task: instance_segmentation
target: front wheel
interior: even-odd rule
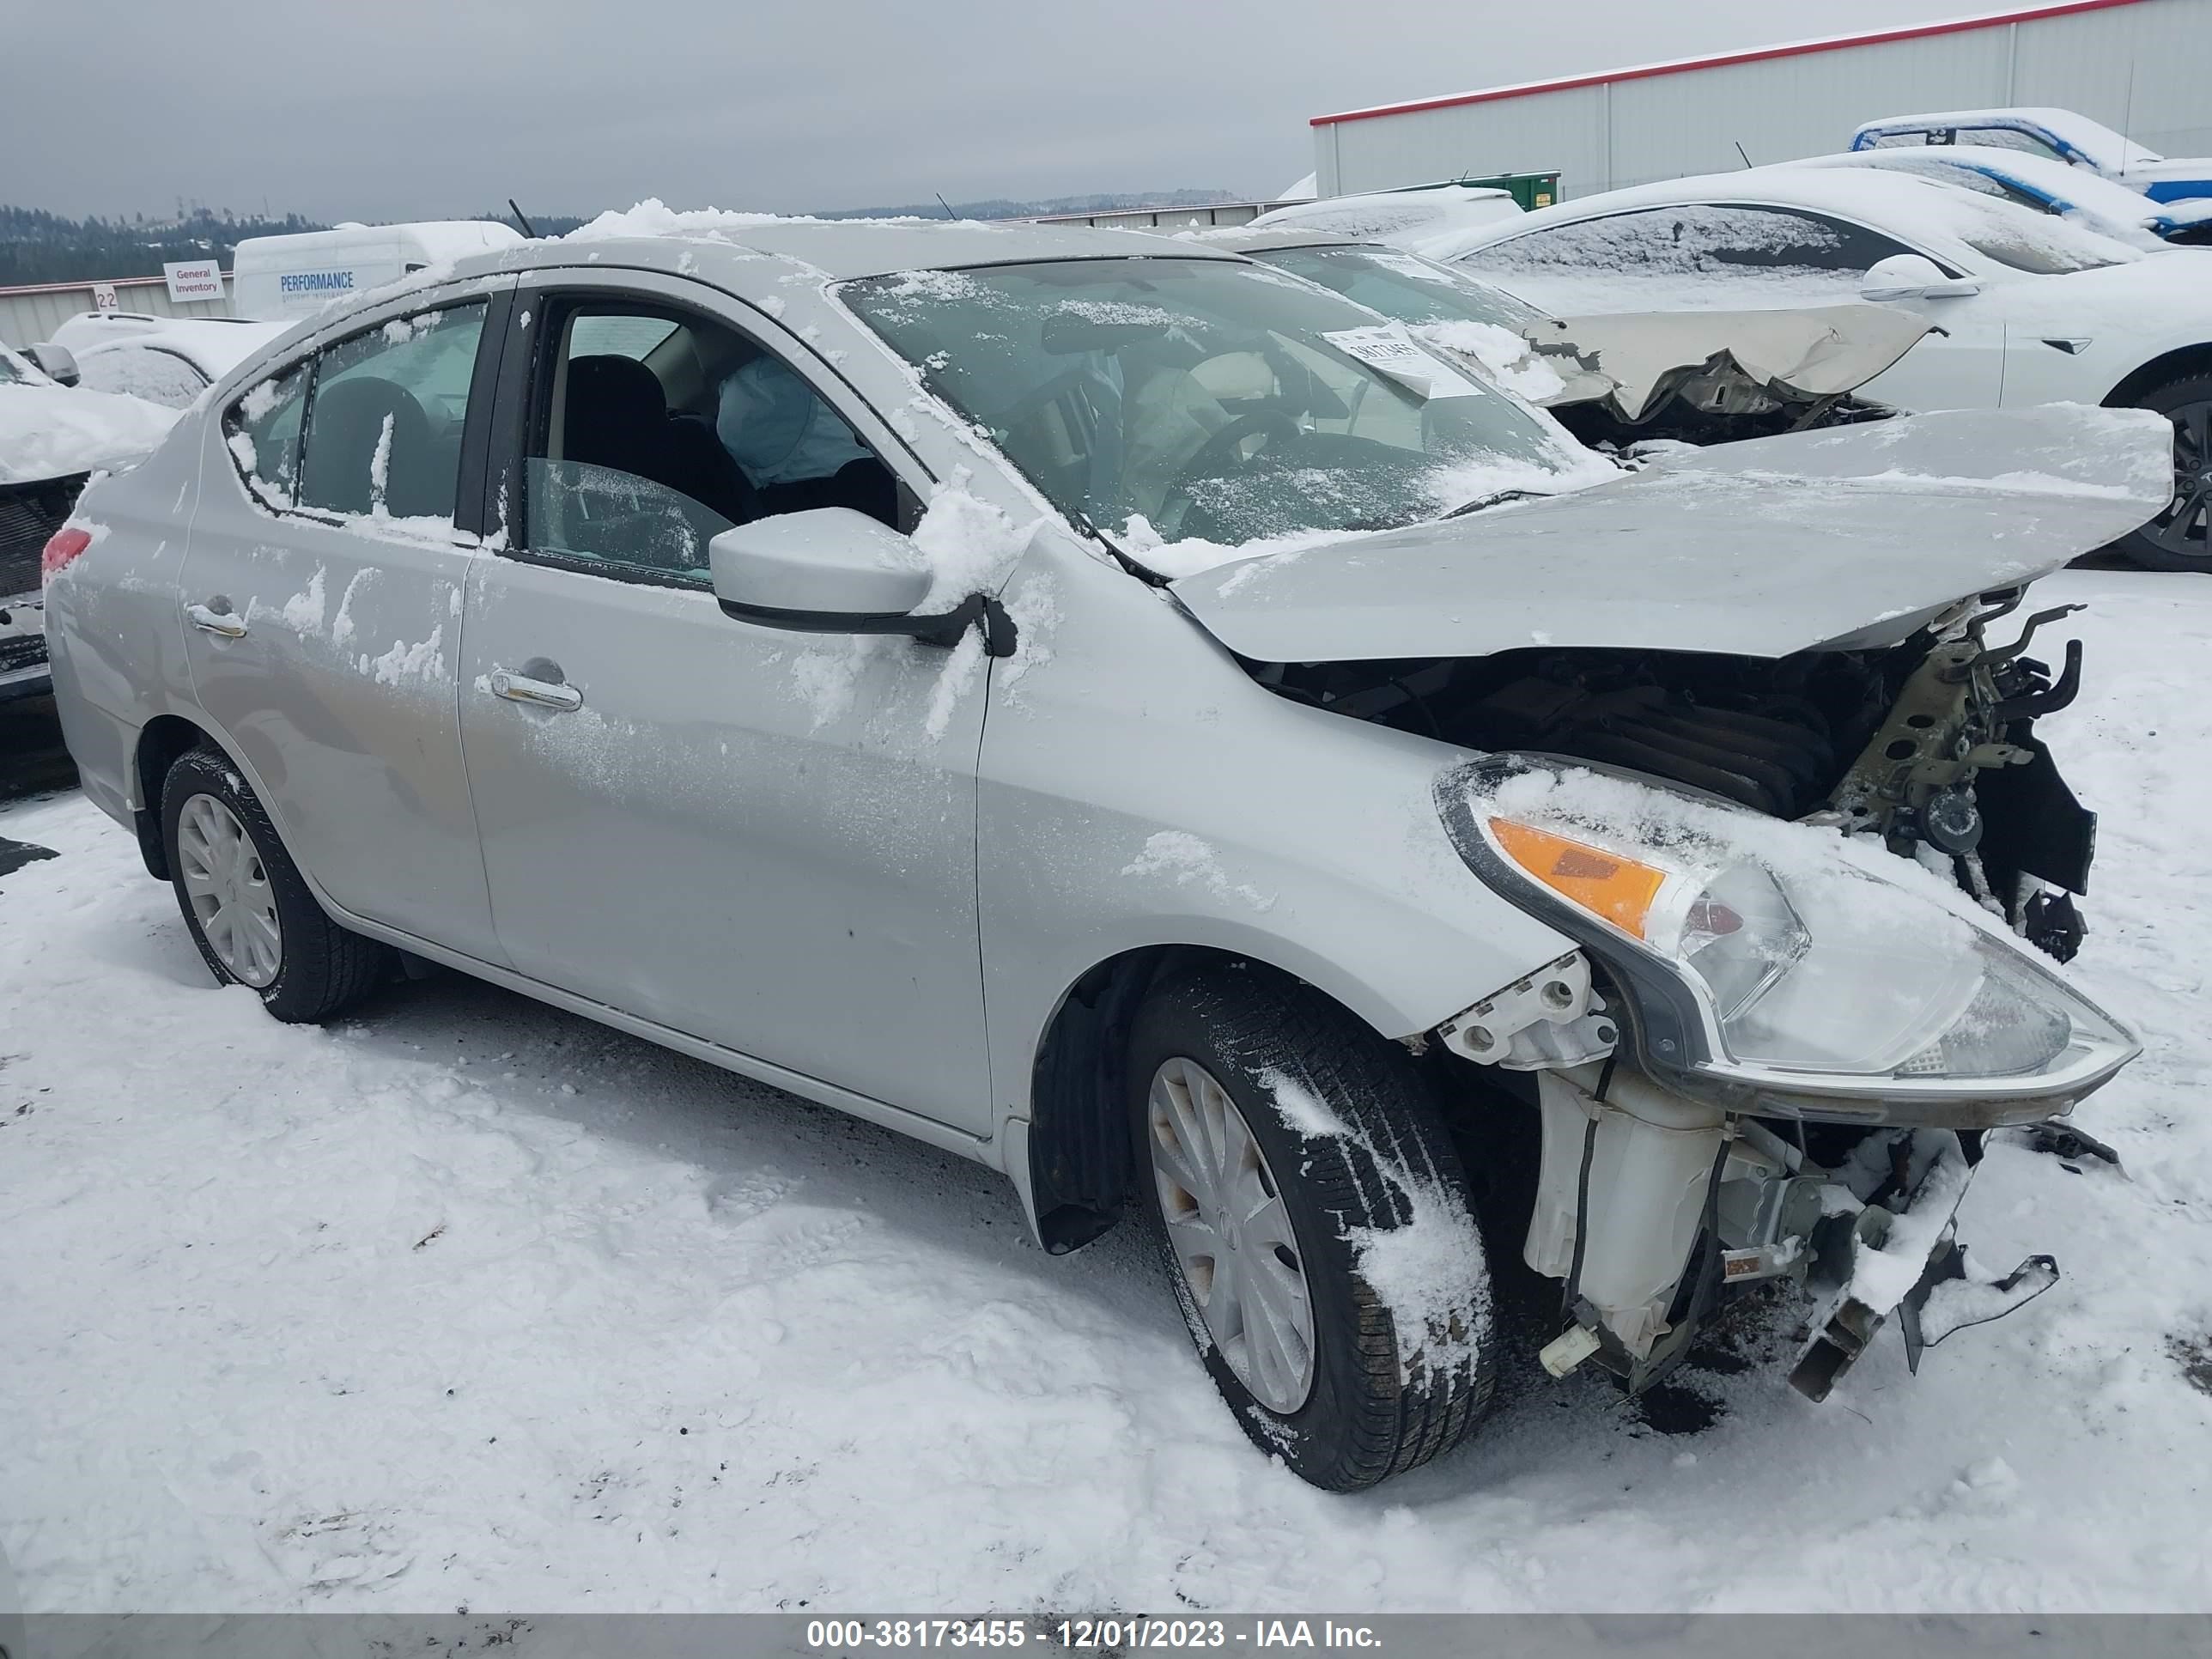
[[[1310,1483],[1333,1491],[1359,1490],[1427,1461],[1464,1438],[1488,1400],[1496,1372],[1488,1267],[1461,1169],[1433,1102],[1407,1055],[1310,988],[1251,971],[1220,969],[1180,977],[1154,989],[1132,1030],[1129,1101],[1137,1170],[1164,1241],[1167,1270],[1192,1337],[1216,1386],[1249,1437]]]
[[[174,890],[192,939],[217,981],[242,984],[256,991],[272,1016],[288,1022],[321,1022],[354,1003],[380,982],[391,959],[386,947],[342,928],[324,912],[285,849],[262,805],[225,755],[201,747],[181,755],[166,776],[161,805],[165,850]]]
[[[2137,406],[2165,414],[2174,425],[2175,495],[2157,517],[2114,544],[2117,550],[2134,564],[2148,569],[2212,572],[2212,375],[2196,375],[2166,382],[2136,399]]]

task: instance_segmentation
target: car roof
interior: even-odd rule
[[[1940,218],[1946,204],[1973,194],[1963,185],[1952,185],[1902,170],[1876,167],[1811,167],[1779,163],[1719,173],[1692,175],[1585,196],[1475,230],[1425,248],[1431,258],[1446,258],[1548,227],[1637,209],[1702,204],[1772,204],[1861,219],[1880,227],[1900,219],[1918,228],[1929,219]]]
[[[820,220],[706,211],[677,213],[653,204],[623,214],[607,214],[565,238],[538,240],[460,263],[455,275],[590,264],[623,265],[712,276],[741,291],[781,279],[796,267],[830,283],[915,270],[948,270],[1021,263],[1116,258],[1188,258],[1234,260],[1237,254],[1186,242],[1164,249],[1162,238],[1134,231],[1020,222],[902,219]],[[781,263],[775,271],[759,270],[763,256]]]
[[[2048,106],[2006,106],[1947,111],[1884,118],[1862,124],[1854,132],[1853,142],[1864,136],[1967,128],[2043,131],[2075,148],[2098,165],[2112,168],[2160,160],[2160,156],[2115,131],[2070,110]]]

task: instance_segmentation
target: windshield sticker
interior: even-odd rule
[[[1324,332],[1321,337],[1337,349],[1430,401],[1480,395],[1482,389],[1416,343],[1398,324]]]

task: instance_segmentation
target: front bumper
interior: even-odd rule
[[[1922,1132],[1899,1151],[1907,1166],[1917,1153],[1926,1153],[1926,1169],[1894,1205],[1869,1203],[1841,1227],[1842,1217],[1831,1218],[1831,1237],[1820,1241],[1814,1280],[1844,1273],[1822,1325],[1791,1371],[1790,1385],[1813,1401],[1823,1401],[1893,1316],[1904,1335],[1909,1369],[1917,1374],[1922,1352],[1959,1329],[2003,1316],[2049,1289],[2060,1277],[2055,1259],[2046,1255],[2032,1255],[2002,1278],[1990,1279],[1974,1273],[1957,1237],[1955,1215],[1978,1161],[1978,1146],[1942,1132]]]
[[[0,702],[50,693],[52,685],[43,597],[34,591],[0,601]]]

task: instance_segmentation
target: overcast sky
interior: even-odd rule
[[[0,103],[0,201],[76,215],[172,212],[179,195],[218,207],[292,209],[322,219],[430,217],[491,209],[512,193],[529,210],[581,213],[657,195],[674,205],[790,210],[924,201],[1213,186],[1269,197],[1313,167],[1308,117],[1331,110],[1978,10],[1960,0],[1270,0],[1265,4],[1159,0],[838,0],[763,4],[712,0],[544,0],[495,9],[410,0],[339,5],[231,0],[213,7],[103,0],[95,27],[68,4],[9,8],[8,92]]]

